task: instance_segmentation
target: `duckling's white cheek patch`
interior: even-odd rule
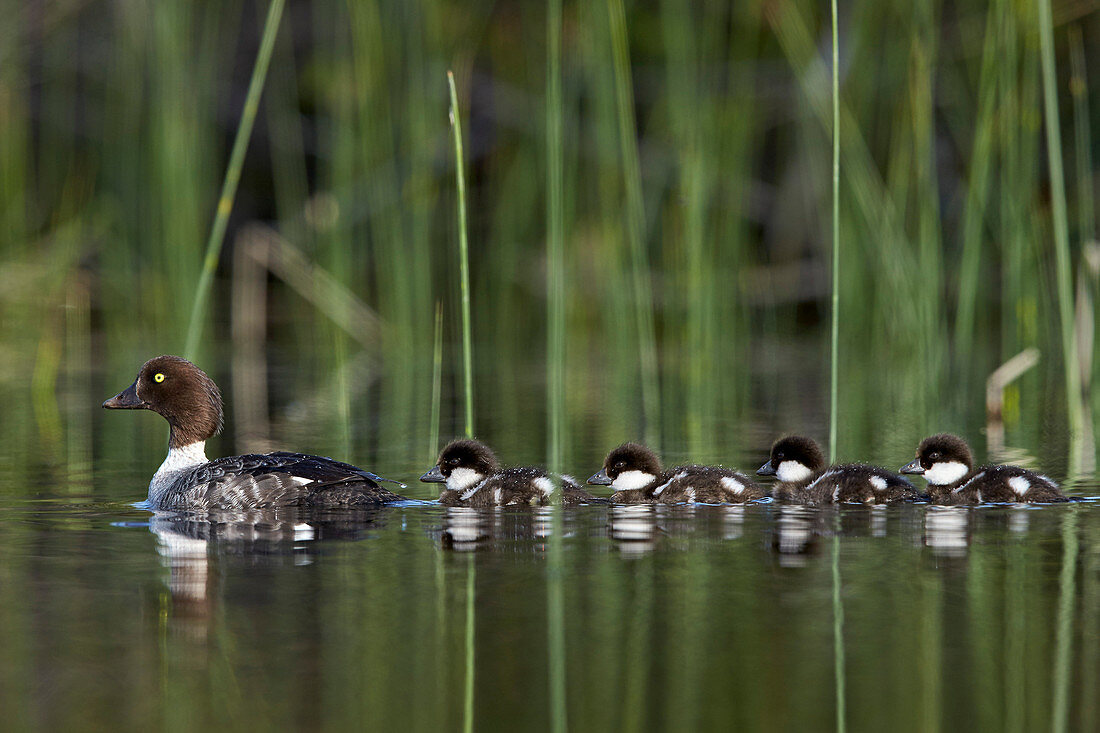
[[[648,485],[655,480],[655,475],[637,470],[631,470],[619,474],[611,484],[612,488],[619,490],[631,490],[640,489]]]
[[[1017,495],[1022,496],[1030,489],[1030,482],[1026,478],[1019,476],[1015,476],[1008,479],[1008,485]]]
[[[483,478],[482,474],[472,469],[461,467],[453,469],[446,482],[447,488],[454,491],[463,491],[479,483]]]
[[[813,473],[810,468],[798,461],[788,460],[780,463],[777,469],[776,476],[779,481],[785,483],[796,483],[808,479]]]
[[[735,478],[729,477],[722,477],[720,480],[721,486],[735,494],[740,494],[745,488],[743,484]]]
[[[958,462],[953,461],[949,462],[942,462],[936,463],[924,472],[923,476],[929,484],[938,485],[946,485],[954,483],[960,480],[967,474],[969,470],[965,464]]]

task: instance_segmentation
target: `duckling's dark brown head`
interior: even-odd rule
[[[446,483],[449,490],[463,490],[477,484],[485,478],[499,471],[500,465],[493,451],[482,442],[470,439],[454,440],[442,449],[435,467],[420,477],[421,481],[431,483]]]
[[[924,439],[917,448],[915,460],[900,469],[902,473],[922,475],[930,485],[947,485],[955,483],[970,473],[973,465],[972,453],[966,441],[958,436],[944,433],[931,436]]]
[[[797,435],[791,435],[780,438],[772,446],[769,459],[756,471],[760,475],[774,475],[780,481],[786,483],[796,483],[805,480],[826,466],[825,457],[817,443],[809,437]]]
[[[655,453],[645,446],[635,443],[625,443],[611,451],[606,458],[602,470],[588,479],[588,484],[609,485],[616,490],[628,490],[642,488],[653,482],[661,473],[660,461]]]
[[[162,355],[147,361],[141,368],[133,384],[121,393],[105,401],[102,406],[109,409],[149,409],[163,416],[171,426],[170,448],[178,448],[205,441],[220,431],[223,425],[223,402],[218,386],[202,370],[188,360],[176,356]]]

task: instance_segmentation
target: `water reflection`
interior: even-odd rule
[[[464,507],[447,507],[441,537],[441,546],[445,549],[457,551],[469,551],[482,547],[491,545],[495,537],[500,511],[493,509],[476,509]]]
[[[774,549],[778,552],[781,566],[797,567],[804,566],[807,561],[807,556],[815,554],[819,551],[819,539],[824,529],[824,524],[821,510],[802,506],[785,506],[779,506],[774,535]]]
[[[926,507],[924,543],[935,555],[949,557],[965,556],[969,541],[969,532],[970,508],[966,507],[940,506],[933,505]]]
[[[1014,533],[1025,533],[1028,531],[1030,519],[1030,511],[1024,506],[1015,507],[1009,511],[1008,520],[1008,530]]]
[[[461,552],[476,550],[491,550],[515,553],[531,552],[540,553],[546,551],[546,541],[553,535],[553,507],[523,508],[501,508],[440,507],[444,512],[442,518],[442,528],[435,530],[441,547],[446,550]],[[574,536],[574,517],[588,508],[572,508],[563,510],[563,538]]]
[[[359,540],[370,530],[380,528],[390,509],[373,508],[366,510],[334,512],[291,509],[243,512],[218,512],[199,514],[157,511],[149,520],[149,529],[157,537],[157,552],[169,573],[166,583],[171,601],[168,617],[178,630],[197,640],[206,638],[208,622],[216,605],[217,557],[235,557],[251,566],[264,565],[309,564],[319,547],[313,542],[323,539]]]
[[[610,537],[617,542],[621,554],[625,557],[636,557],[650,552],[655,546],[658,535],[656,505],[625,505],[611,507],[608,516],[608,529]]]
[[[720,508],[722,519],[722,538],[726,540],[733,540],[741,538],[744,532],[745,514],[745,509],[744,505],[728,505]]]
[[[816,730],[831,724],[836,661],[834,618],[845,619],[841,638],[850,707],[863,729],[887,729],[900,713],[934,727],[946,710],[959,710],[991,730],[1028,729],[1051,718],[1050,692],[1034,700],[1026,691],[1062,689],[1070,720],[1081,718],[1097,678],[1095,638],[1098,579],[1097,505],[961,507],[640,506],[563,509],[564,546],[556,569],[547,552],[555,512],[548,509],[475,510],[418,504],[344,516],[269,515],[141,515],[140,530],[126,529],[137,516],[127,505],[100,507],[41,503],[0,506],[0,527],[8,560],[0,571],[0,636],[8,678],[64,680],[66,695],[110,721],[114,709],[152,729],[174,714],[198,709],[207,728],[243,712],[247,719],[309,720],[323,709],[325,728],[348,728],[368,717],[393,730],[456,730],[462,726],[469,669],[473,669],[472,715],[476,729],[545,727],[551,581],[560,582],[570,725],[583,730],[660,729],[650,718],[705,730],[739,719],[749,728],[775,727],[771,709],[791,716],[791,728]],[[76,729],[52,701],[29,692],[19,696],[50,729]],[[64,676],[93,664],[119,674]],[[878,679],[874,705],[856,692]],[[178,691],[172,701],[160,702],[163,690]],[[685,710],[707,715],[684,723]]]

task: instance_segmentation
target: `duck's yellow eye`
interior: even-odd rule
[[[155,382],[160,383],[164,381],[166,376],[162,373],[156,373],[153,378]]]

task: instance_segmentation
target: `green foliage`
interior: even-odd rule
[[[95,447],[81,434],[99,413],[70,414],[72,404],[95,404],[151,354],[180,348],[193,306],[206,310],[202,363],[231,391],[232,257],[244,224],[264,220],[383,323],[373,348],[365,348],[278,278],[270,279],[267,300],[272,442],[417,468],[432,432],[434,313],[443,301],[439,439],[477,428],[510,461],[549,460],[581,474],[617,441],[651,439],[670,457],[748,465],[775,433],[802,429],[825,439],[835,403],[837,456],[898,461],[929,430],[956,429],[976,437],[985,415],[981,387],[992,368],[1028,345],[1043,351],[1042,366],[1019,382],[1008,417],[1009,440],[1043,456],[1061,454],[1072,410],[1065,287],[1092,227],[1089,81],[1100,75],[1076,74],[1075,113],[1042,117],[1045,88],[1069,110],[1067,24],[1051,26],[1051,43],[1041,44],[1035,6],[1010,0],[956,5],[871,3],[841,6],[837,91],[830,82],[829,13],[803,3],[565,3],[561,9],[560,74],[549,76],[548,17],[542,6],[427,3],[291,4],[277,35],[262,32],[268,6],[172,2],[149,6],[71,6],[38,29],[17,12],[0,39],[0,254],[3,265],[0,377],[10,405],[0,442],[13,457],[47,446],[57,460],[123,456],[116,443]],[[209,291],[196,300],[207,238],[230,162],[242,163],[236,199]],[[454,69],[462,101],[467,189],[459,202],[447,123],[446,69]],[[1052,208],[1044,130],[1066,126],[1075,183]],[[248,154],[233,144],[260,45],[273,54]],[[141,421],[126,430],[147,459],[162,450],[162,435]],[[454,246],[468,229],[468,317]],[[834,215],[830,175],[835,112],[841,160]],[[830,286],[834,241],[840,278]],[[829,313],[840,314],[833,348]],[[1053,62],[1044,87],[1043,49]],[[68,53],[75,37],[88,53]]]

